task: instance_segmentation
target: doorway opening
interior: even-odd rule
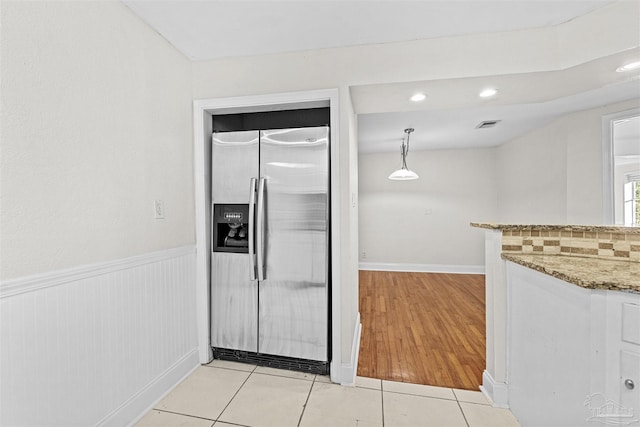
[[[408,181],[396,181],[388,178],[401,158],[395,150],[402,141],[402,129],[409,127],[416,129],[411,139],[415,147],[433,137],[428,126],[422,124],[423,116],[407,117],[393,127],[400,130],[397,145],[391,137],[387,146],[375,151],[365,144],[361,144],[358,158],[359,192],[359,223],[360,311],[362,327],[359,370],[361,376],[452,388],[479,390],[486,361],[484,282],[484,236],[468,225],[477,218],[496,218],[497,192],[495,182],[496,157],[491,149],[414,149],[410,155],[410,167],[420,178]],[[385,114],[359,114],[358,123],[361,141],[374,141],[371,130],[385,131],[376,124],[385,120]],[[368,361],[377,364],[368,366]]]
[[[477,391],[482,383],[482,374],[485,368],[486,348],[485,323],[485,286],[484,275],[360,270],[360,306],[362,333],[358,372],[358,376],[442,387]]]

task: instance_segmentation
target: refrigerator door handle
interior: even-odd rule
[[[214,233],[214,203],[212,200],[211,204],[210,221],[210,230],[211,234],[210,247],[210,251],[213,252],[215,246]]]
[[[257,178],[251,178],[250,183],[249,215],[248,228],[248,245],[250,278],[251,282],[256,280],[256,263],[255,238],[255,215],[256,193],[256,188]]]
[[[260,178],[258,182],[257,199],[256,240],[257,276],[259,281],[265,280],[264,255],[265,242],[264,241],[265,234],[264,233],[265,222],[264,213],[265,212],[264,207],[265,202],[264,198],[265,178]]]

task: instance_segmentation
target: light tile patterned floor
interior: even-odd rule
[[[356,387],[345,387],[330,383],[328,377],[222,361],[215,361],[208,365],[199,367],[140,420],[135,426],[232,427],[348,427],[394,427],[398,426],[423,427],[439,426],[448,427],[518,427],[519,423],[509,410],[493,408],[480,392],[458,390],[357,377]]]

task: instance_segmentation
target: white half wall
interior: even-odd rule
[[[465,150],[415,151],[408,157],[409,167],[419,175],[419,179],[411,181],[392,181],[386,177],[399,166],[400,157],[398,153],[359,154],[359,199],[360,261],[362,265],[407,265],[430,266],[430,270],[453,271],[484,271],[484,236],[468,225],[479,218],[494,218],[497,214],[496,162],[493,149],[471,149]]]
[[[124,259],[5,281],[0,284],[0,334],[2,338],[0,374],[0,426],[63,426],[128,425],[198,364],[196,331],[195,292],[195,247],[187,246]]]
[[[2,186],[2,208],[0,219],[1,279],[8,279],[126,257],[194,243],[191,110],[191,65],[188,60],[119,1],[35,1],[2,1],[0,30],[2,66],[1,81],[2,123],[0,137],[2,144],[0,175]],[[164,200],[165,219],[154,220],[154,200]]]

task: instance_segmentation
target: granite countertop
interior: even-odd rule
[[[547,224],[543,225],[521,224],[509,224],[487,223],[479,223],[473,222],[469,224],[473,227],[496,230],[508,230],[512,231],[519,230],[528,230],[532,229],[539,230],[551,230],[574,231],[603,232],[608,232],[634,234],[640,234],[640,227],[626,227],[610,225],[553,225]]]
[[[572,256],[554,255],[536,255],[513,253],[502,253],[502,258],[549,275],[584,288],[625,291],[636,293],[640,293],[640,263],[634,262]]]

